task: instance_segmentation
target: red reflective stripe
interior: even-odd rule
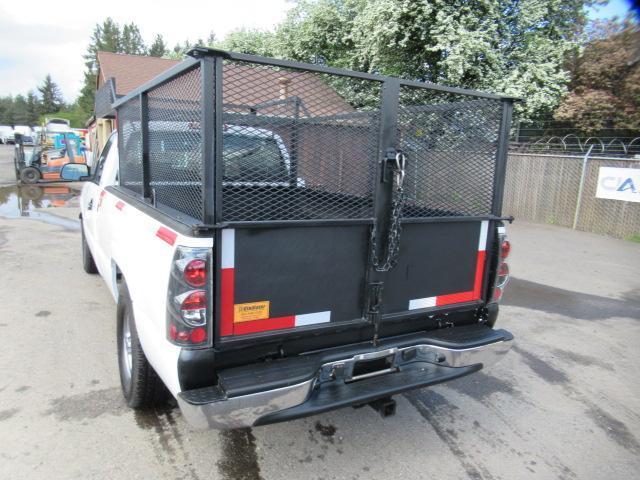
[[[169,244],[173,246],[177,237],[176,233],[164,227],[160,227],[156,232],[156,236],[164,241]]]
[[[436,297],[436,306],[441,306],[453,304],[458,303],[469,302],[475,300],[474,295],[474,291],[464,292],[451,294],[447,295],[441,295]]]
[[[235,276],[233,268],[226,268],[221,270],[221,313],[220,336],[228,336],[234,334],[234,288]]]
[[[295,328],[295,316],[287,316],[285,317],[280,317],[258,320],[249,321],[236,323],[234,326],[234,334],[238,335],[247,334],[280,329],[291,328]]]
[[[118,201],[115,206],[118,210],[123,210],[124,206],[125,208],[125,203],[121,201]]]
[[[482,294],[482,284],[484,273],[484,268],[486,255],[486,251],[479,251],[478,253],[476,267],[474,286],[474,299],[480,299]]]

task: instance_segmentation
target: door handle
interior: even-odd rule
[[[93,199],[90,199],[90,200],[87,206],[87,210],[92,210],[93,206]]]

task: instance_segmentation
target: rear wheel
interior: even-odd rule
[[[33,167],[24,167],[20,172],[20,181],[25,184],[35,184],[40,180],[41,176],[40,172],[37,168]]]
[[[125,283],[120,286],[122,291],[119,297],[117,311],[117,331],[118,359],[122,391],[128,406],[135,409],[142,409],[163,404],[168,400],[169,394],[162,382],[147,360],[140,343],[135,324],[131,302]]]
[[[86,239],[84,232],[84,228],[82,226],[81,230],[82,242],[82,256],[83,268],[85,272],[90,274],[94,274],[98,273],[92,254],[88,245]]]

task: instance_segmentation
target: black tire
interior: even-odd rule
[[[20,172],[20,181],[25,184],[34,184],[39,181],[41,177],[41,173],[37,168],[33,167],[24,167]]]
[[[125,283],[120,284],[120,292],[117,309],[117,331],[118,361],[122,390],[127,405],[131,408],[140,410],[166,404],[170,395],[166,388],[146,358],[140,343],[136,328],[131,301]],[[127,329],[130,334],[131,367],[129,371],[125,354],[126,350],[125,333]]]
[[[86,240],[83,227],[81,227],[82,245],[82,258],[83,268],[86,273],[91,274],[97,274],[98,270],[95,263],[91,252]]]

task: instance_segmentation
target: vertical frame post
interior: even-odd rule
[[[290,183],[293,187],[297,185],[298,171],[298,156],[299,128],[298,124],[300,112],[300,104],[301,100],[296,95],[294,102],[294,121],[291,134],[290,163]]]
[[[152,200],[152,190],[150,184],[150,177],[151,173],[150,168],[149,145],[149,127],[148,96],[146,91],[139,94],[140,108],[141,130],[142,165],[142,193],[145,200],[150,201]],[[155,199],[153,199],[153,203],[155,204]]]
[[[382,317],[381,307],[385,276],[385,272],[378,272],[373,264],[373,256],[382,257],[388,246],[386,241],[380,240],[388,238],[389,221],[393,192],[393,176],[387,175],[388,163],[387,158],[390,151],[393,151],[395,156],[397,137],[396,133],[400,90],[400,80],[393,78],[386,78],[382,85],[381,102],[380,137],[373,194],[374,210],[374,225],[375,245],[372,241],[369,246],[369,259],[366,277],[367,281],[367,287],[365,293],[366,316],[373,325],[373,344],[377,346],[378,340],[379,328]]]
[[[511,121],[513,109],[513,99],[502,99],[502,114],[498,138],[498,145],[495,164],[493,189],[492,208],[493,215],[497,216],[501,216],[502,212],[502,207],[508,150],[509,138]]]
[[[387,78],[382,86],[382,98],[379,153],[377,172],[374,193],[374,215],[378,226],[377,231],[378,240],[386,238],[385,234],[388,228],[388,218],[391,207],[393,190],[393,178],[387,174],[388,164],[387,157],[391,150],[395,158],[397,140],[396,135],[400,88],[400,80],[393,78]],[[378,242],[378,246],[387,246]]]
[[[594,144],[591,144],[587,152],[583,158],[582,164],[581,175],[579,183],[579,187],[577,196],[573,222],[572,225],[572,229],[576,230],[579,219],[585,183],[589,157],[594,146]]]
[[[217,126],[217,102],[216,88],[219,81],[215,71],[217,58],[205,56],[200,59],[201,83],[202,94],[201,99],[201,123],[202,147],[203,219],[204,224],[210,225],[216,223],[216,199],[218,180],[216,173],[217,159],[216,151],[218,146],[217,136],[220,129]]]

